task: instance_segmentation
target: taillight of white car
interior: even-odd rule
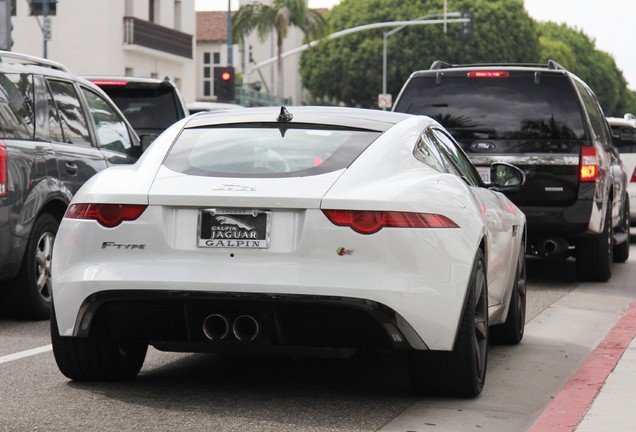
[[[64,218],[95,220],[101,225],[108,228],[113,228],[125,221],[133,221],[140,217],[148,205],[116,204],[72,204],[67,210]]]
[[[446,216],[435,214],[406,212],[384,211],[365,211],[343,210],[332,210],[322,209],[323,212],[332,223],[338,226],[346,226],[361,234],[373,234],[385,227],[404,228],[460,228],[457,224]]]

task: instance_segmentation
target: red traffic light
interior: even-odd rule
[[[221,74],[221,79],[224,81],[229,81],[231,78],[231,73],[227,71],[226,71]]]

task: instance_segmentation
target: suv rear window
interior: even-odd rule
[[[316,175],[348,167],[381,133],[372,131],[343,129],[328,129],[297,125],[292,128],[279,128],[279,124],[272,126],[246,126],[186,129],[180,135],[167,157],[164,165],[175,171],[192,175],[230,177],[286,177]]]
[[[511,72],[509,76],[504,78],[468,78],[464,75],[442,75],[440,85],[436,84],[436,76],[415,77],[410,81],[408,91],[404,91],[395,110],[408,113],[429,115],[441,123],[458,139],[584,139],[586,135],[575,91],[565,76],[544,74],[540,75],[539,84],[535,84],[535,77],[533,72]]]
[[[614,145],[617,147],[620,153],[636,153],[636,128],[632,127],[623,126],[615,125],[611,125],[611,131]]]
[[[6,139],[8,138],[28,140],[33,140],[35,128],[33,96],[33,83],[31,74],[0,74],[0,129],[1,137]]]
[[[110,86],[101,84],[101,87],[116,104],[126,117],[134,129],[165,129],[183,117],[178,111],[173,88],[169,86],[132,84],[116,86]]]

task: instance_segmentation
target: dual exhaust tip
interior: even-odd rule
[[[219,314],[211,314],[204,319],[202,328],[205,336],[210,340],[216,341],[225,339],[230,335],[230,331],[237,340],[248,342],[253,341],[259,336],[261,329],[259,322],[256,318],[250,315],[240,315],[230,324],[229,320],[224,316]]]

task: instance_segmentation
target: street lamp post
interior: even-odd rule
[[[387,42],[389,37],[394,34],[405,28],[408,25],[403,24],[383,34],[383,64],[382,93],[387,95]],[[451,12],[447,13],[446,12],[442,13],[435,13],[429,14],[409,21],[418,21],[427,19],[435,17],[444,16],[444,26],[447,23],[446,18],[456,18],[461,17],[461,12]],[[381,109],[386,110],[386,108],[384,107]]]

